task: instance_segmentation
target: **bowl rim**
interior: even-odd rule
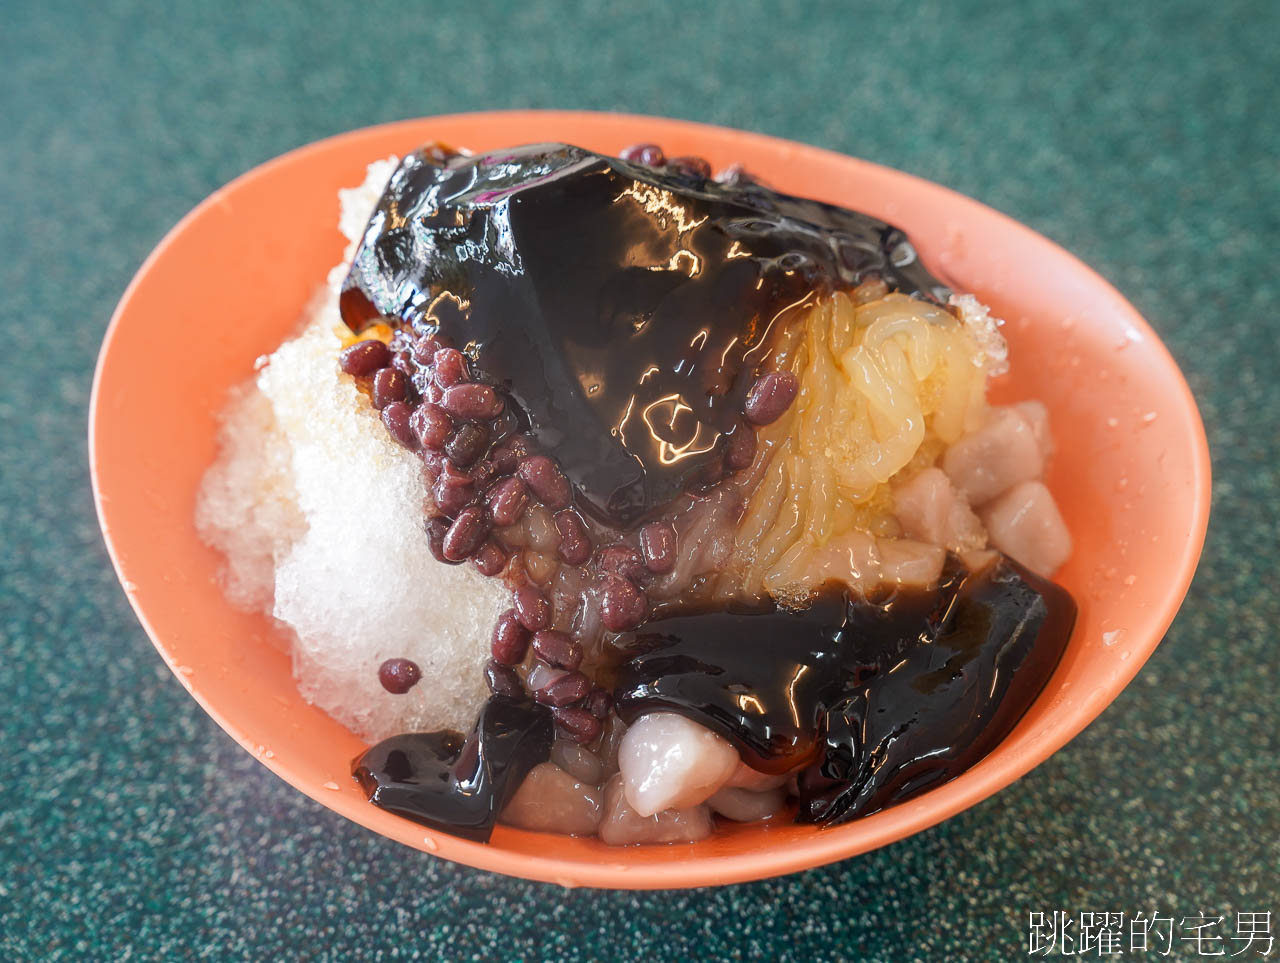
[[[935,825],[995,794],[1047,759],[1096,719],[1131,681],[1165,635],[1185,597],[1203,549],[1211,500],[1211,464],[1204,426],[1189,385],[1166,345],[1136,309],[1102,276],[1053,241],[986,204],[924,178],[835,151],[761,133],[686,120],[605,111],[501,110],[468,112],[412,118],[361,127],[302,145],[257,165],[221,186],[184,215],[163,237],[138,267],[111,316],[96,362],[89,405],[88,442],[91,481],[98,520],[112,564],[139,621],[166,664],[202,708],[225,732],[279,777],[314,800],[369,830],[433,855],[501,874],[574,886],[628,889],[684,888],[744,882],[817,867],[879,848]],[[547,123],[588,123],[656,127],[690,136],[728,135],[742,142],[795,152],[895,179],[913,189],[925,189],[978,207],[1008,230],[1051,247],[1057,256],[1067,259],[1088,283],[1108,293],[1126,315],[1125,321],[1150,343],[1175,378],[1177,404],[1189,419],[1193,513],[1176,559],[1177,578],[1168,583],[1155,610],[1144,621],[1158,629],[1130,646],[1133,656],[1107,686],[1106,698],[1093,707],[1081,701],[1042,745],[997,769],[972,769],[948,783],[946,796],[927,805],[916,805],[936,794],[932,792],[846,826],[859,825],[860,833],[843,842],[839,828],[816,833],[802,842],[740,854],[681,857],[675,847],[672,860],[629,867],[604,861],[593,865],[546,855],[515,853],[435,832],[343,794],[324,792],[277,760],[255,751],[256,743],[184,676],[134,592],[115,538],[99,472],[102,380],[119,330],[152,269],[190,225],[242,187],[312,155],[365,139],[411,135],[427,124],[510,123],[534,118]],[[892,812],[892,821],[878,818]]]

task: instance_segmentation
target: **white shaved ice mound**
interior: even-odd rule
[[[224,414],[220,456],[203,479],[196,520],[203,538],[227,556],[226,588],[229,599],[244,607],[261,608],[293,629],[293,669],[302,695],[370,742],[402,732],[450,728],[468,732],[487,693],[483,677],[492,626],[510,599],[500,580],[484,578],[470,565],[448,566],[431,556],[422,522],[426,491],[418,458],[389,439],[377,412],[337,365],[342,325],[336,296],[347,267],[341,264],[311,308],[302,334],[259,362],[257,377],[236,392]],[[393,158],[372,164],[361,188],[341,192],[341,229],[350,242],[350,256],[397,161]],[[422,680],[404,696],[387,693],[377,679],[379,664],[391,657],[406,657],[421,666]]]

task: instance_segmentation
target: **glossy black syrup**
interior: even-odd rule
[[[550,710],[533,702],[495,695],[486,702],[469,737],[450,731],[402,734],[383,740],[363,753],[353,764],[354,775],[375,805],[426,825],[469,839],[487,842],[499,814],[534,766],[548,759],[555,731]]]
[[[579,507],[612,528],[628,528],[666,504],[695,479],[716,477],[726,434],[738,424],[743,400],[761,364],[772,325],[791,307],[876,274],[894,290],[936,301],[947,291],[919,262],[902,230],[858,212],[781,194],[755,184],[729,186],[692,175],[655,170],[562,144],[541,144],[465,157],[430,148],[407,156],[388,184],[356,254],[340,300],[344,321],[357,332],[379,317],[397,319],[420,335],[438,331],[471,356],[482,377],[503,388],[539,446],[556,458],[574,486]]]
[[[945,782],[972,766],[1005,737],[1044,687],[1062,656],[1077,610],[1066,590],[1002,557],[977,573],[966,573],[953,558],[936,590],[902,592],[876,603],[831,585],[803,611],[747,610],[708,612],[654,621],[635,633],[636,655],[621,667],[615,697],[624,722],[656,709],[679,712],[728,738],[751,766],[766,772],[785,772],[801,766],[799,821],[832,824],[876,811]]]

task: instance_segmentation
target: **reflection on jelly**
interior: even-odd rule
[[[549,710],[530,701],[494,695],[485,705],[468,739],[452,731],[409,733],[391,737],[368,749],[353,765],[354,774],[374,804],[428,826],[471,839],[487,842],[499,814],[532,767],[548,759],[555,730]]]
[[[1074,623],[1075,605],[1065,590],[1002,557],[981,571],[969,574],[952,558],[937,590],[902,592],[874,603],[832,586],[800,613],[763,609],[697,613],[651,622],[633,636],[634,655],[620,669],[616,694],[619,714],[627,721],[657,709],[682,713],[730,739],[750,766],[767,773],[801,769],[799,821],[833,824],[873,812],[949,780],[974,764],[1004,738],[1043,688],[1060,659]]]

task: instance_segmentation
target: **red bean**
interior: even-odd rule
[[[418,437],[421,445],[426,448],[441,449],[453,429],[452,419],[441,407],[428,401],[424,401],[415,410],[410,420],[411,426]]]
[[[380,410],[384,409],[393,402],[404,401],[407,395],[408,380],[403,372],[395,368],[382,368],[375,373],[372,388],[372,401],[374,408]]]
[[[442,546],[444,555],[450,560],[463,561],[477,550],[488,534],[488,525],[483,512],[479,507],[473,505],[465,508],[459,513],[445,535]]]
[[[711,176],[711,166],[704,158],[692,155],[683,155],[671,158],[667,162],[668,168],[673,168],[679,172],[698,177],[707,178]]]
[[[518,466],[518,474],[539,501],[554,511],[567,507],[571,497],[571,488],[568,480],[552,459],[544,455],[533,455],[523,459]]]
[[[568,738],[581,745],[588,745],[598,738],[602,729],[602,722],[586,709],[575,707],[557,707],[552,709],[552,713],[558,727]]]
[[[517,665],[524,660],[529,645],[530,633],[516,618],[514,609],[508,609],[500,615],[493,631],[491,642],[491,653],[494,660],[502,664]]]
[[[552,613],[550,601],[544,593],[531,585],[522,585],[514,590],[513,595],[514,608],[521,623],[532,631],[538,631],[550,626]]]
[[[486,665],[484,672],[486,683],[492,693],[515,699],[524,698],[524,689],[519,676],[513,669],[494,660],[490,660]]]
[[[754,429],[744,422],[737,425],[731,433],[727,435],[725,451],[725,466],[732,471],[739,471],[750,467],[754,459],[757,448],[757,439]]]
[[[378,677],[381,684],[386,691],[398,695],[406,693],[417,684],[421,677],[420,667],[414,662],[405,658],[392,658],[384,661],[379,668]]]
[[[640,578],[647,574],[645,564],[639,552],[625,544],[616,544],[600,549],[596,556],[596,565],[601,572],[621,575],[633,579]]]
[[[591,686],[586,676],[580,672],[569,672],[535,691],[534,697],[538,702],[555,707],[567,706],[580,701],[589,693]]]
[[[790,406],[794,400],[798,391],[798,381],[795,375],[789,371],[775,370],[762,375],[750,389],[744,407],[744,412],[748,420],[756,425],[767,425],[777,420]]]
[[[629,580],[615,575],[610,575],[605,577],[602,583],[600,600],[601,620],[606,629],[617,632],[624,631],[635,627],[643,621],[648,611],[648,604],[644,593]]]
[[[412,354],[415,360],[424,365],[431,363],[435,355],[442,346],[435,338],[427,337],[417,342],[412,349]]]
[[[367,376],[392,363],[392,357],[389,348],[381,341],[374,339],[360,341],[344,349],[339,356],[339,365],[342,371],[352,376]]]
[[[497,482],[489,491],[487,495],[488,510],[494,525],[498,527],[507,527],[518,521],[524,513],[530,501],[526,485],[517,477],[509,476]]]
[[[436,560],[446,564],[458,564],[457,561],[447,558],[444,553],[443,546],[445,536],[449,528],[449,522],[440,516],[427,520],[426,527],[429,549]]]
[[[503,411],[504,403],[502,399],[491,386],[477,383],[463,383],[445,388],[441,403],[442,407],[456,418],[467,420],[488,420],[496,417]]]
[[[491,459],[483,458],[466,470],[474,486],[478,489],[485,489],[497,474],[496,466]]]
[[[607,718],[613,706],[613,697],[609,692],[603,689],[597,688],[591,691],[584,703],[584,707],[594,716],[598,719],[603,720]]]
[[[677,557],[677,535],[673,526],[667,522],[655,521],[647,524],[641,528],[639,537],[645,565],[649,571],[655,574],[664,574],[674,568]]]
[[[532,641],[534,652],[544,661],[555,667],[570,670],[576,670],[581,664],[584,654],[582,645],[571,638],[567,633],[552,629],[545,629],[534,633]]]
[[[440,475],[440,481],[447,486],[455,487],[472,485],[472,477],[470,471],[459,467],[446,458],[443,463]]]
[[[428,483],[433,485],[448,463],[441,451],[424,447],[419,453],[428,477]]]
[[[489,421],[491,436],[496,443],[502,443],[516,433],[520,426],[520,417],[509,408],[505,406],[499,414]],[[514,472],[514,466],[508,472]]]
[[[449,484],[443,476],[432,487],[432,497],[438,513],[451,518],[456,518],[474,499],[474,489],[468,485],[457,485]]]
[[[459,466],[471,465],[484,454],[489,442],[489,431],[484,425],[473,422],[465,422],[456,427],[445,442],[444,450],[450,461]]]
[[[477,550],[472,560],[475,567],[481,574],[490,577],[500,574],[507,565],[507,555],[500,545],[490,538]]]
[[[406,448],[416,450],[419,446],[418,438],[410,426],[410,420],[412,412],[410,406],[401,400],[391,403],[381,410],[381,417],[384,425],[393,439]]]
[[[504,474],[511,474],[516,472],[520,461],[527,457],[530,453],[528,442],[522,435],[514,434],[505,439],[496,446],[492,454],[499,471]]]
[[[446,389],[469,379],[469,370],[466,357],[459,351],[453,348],[443,348],[437,351],[433,359],[434,380],[441,388]]]
[[[592,545],[585,526],[580,517],[570,509],[556,513],[554,517],[556,527],[561,536],[559,551],[560,556],[571,565],[579,565],[585,563],[592,555]]]
[[[622,150],[619,156],[624,160],[634,163],[654,167],[662,167],[666,161],[664,153],[659,145],[650,143],[642,143],[628,146]]]

